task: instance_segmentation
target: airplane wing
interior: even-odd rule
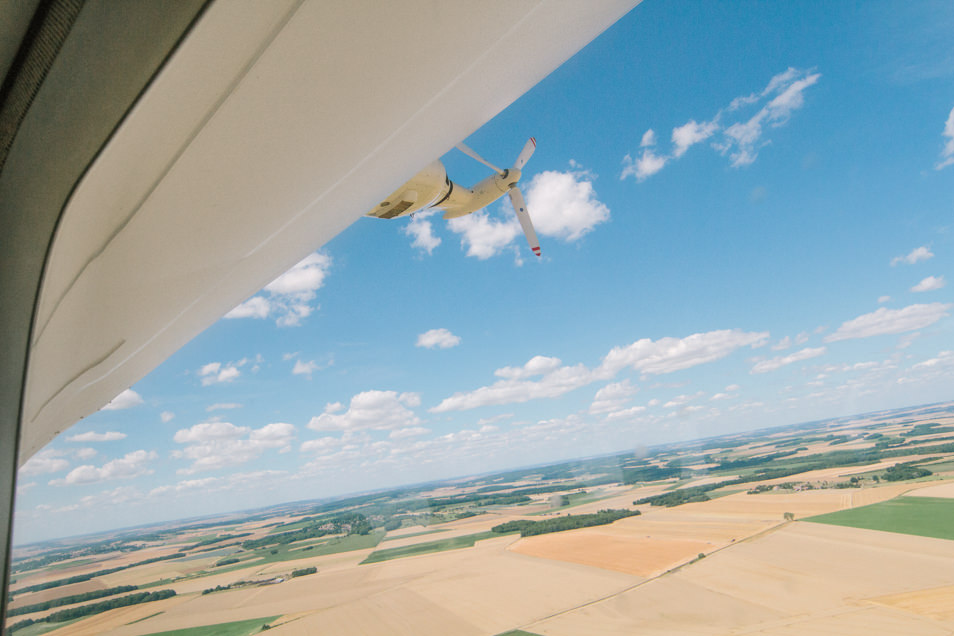
[[[639,0],[493,0],[434,4],[429,1],[223,0],[143,0],[117,7],[103,0],[24,1],[5,5],[0,23],[0,73],[6,74],[0,98],[0,303],[0,421],[4,493],[0,508],[8,508],[13,470],[64,429],[98,409],[247,297],[348,226],[427,163],[472,133],[637,4]]]

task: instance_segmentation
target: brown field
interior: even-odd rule
[[[526,630],[548,636],[579,634],[758,634],[775,636],[820,633],[846,635],[893,634],[909,636],[952,633],[954,621],[937,607],[951,606],[950,587],[954,579],[954,551],[948,541],[818,524],[793,523],[752,540],[740,543],[680,570],[594,604],[572,610],[543,621],[523,626]],[[901,598],[884,597],[914,590],[924,591]],[[913,612],[912,607],[926,608],[923,613]]]
[[[944,498],[954,498],[954,482],[948,481],[938,484],[925,484],[924,487],[919,488],[907,494],[911,496],[937,497]]]
[[[936,588],[918,590],[869,599],[870,602],[883,605],[928,617],[936,620],[949,621],[954,621],[954,586],[945,586]]]
[[[177,597],[180,603],[167,609],[164,614],[135,625],[126,625],[131,619],[124,615],[108,622],[113,612],[100,615],[95,630],[85,630],[85,620],[72,627],[84,626],[84,630],[69,633],[129,636],[201,624],[208,624],[274,615],[302,614],[301,618],[269,631],[277,635],[326,633],[395,634],[494,634],[571,606],[617,592],[639,582],[638,578],[616,572],[523,556],[505,550],[512,536],[481,542],[474,548],[328,571],[275,585],[200,596]]]
[[[695,557],[699,553],[711,550],[714,546],[707,542],[688,540],[671,540],[613,533],[609,530],[582,529],[573,531],[523,538],[511,547],[512,551],[540,558],[564,561],[632,574],[643,577],[650,577]]]

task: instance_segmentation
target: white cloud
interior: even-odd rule
[[[763,140],[765,126],[780,127],[788,121],[792,113],[804,104],[804,91],[817,82],[821,75],[817,73],[810,74],[790,68],[784,73],[774,76],[760,96],[762,98],[774,93],[776,94],[759,112],[745,122],[737,122],[725,128],[723,142],[716,146],[724,155],[728,154],[734,168],[751,164],[757,158],[758,150],[768,142]]]
[[[272,306],[269,300],[262,296],[254,296],[234,308],[223,317],[229,319],[249,318],[262,319],[267,318],[272,310]]]
[[[558,358],[535,356],[522,367],[505,367],[495,371],[495,375],[504,379],[472,391],[455,393],[430,410],[436,413],[476,408],[483,406],[525,402],[533,399],[558,397],[593,382],[610,379],[625,368],[629,367],[645,374],[663,374],[685,369],[719,359],[744,346],[760,346],[766,341],[769,333],[751,333],[738,330],[723,330],[696,334],[683,338],[643,339],[626,346],[613,348],[603,359],[599,367],[591,369],[584,365],[564,366]]]
[[[885,295],[881,295],[877,300],[878,304],[883,304],[888,302],[891,300],[891,296]]]
[[[894,310],[883,307],[875,311],[845,322],[833,333],[824,338],[826,343],[848,339],[865,338],[879,335],[900,333],[917,330],[928,326],[947,316],[952,304],[932,303],[930,304],[916,304],[900,309]]]
[[[82,485],[121,479],[132,479],[141,475],[152,474],[152,470],[147,467],[148,463],[158,458],[158,454],[154,451],[138,450],[126,454],[124,457],[110,461],[98,468],[92,465],[82,465],[72,470],[62,479],[51,480],[49,484],[54,486],[75,485]]]
[[[595,414],[599,413],[618,412],[629,400],[631,396],[638,392],[638,388],[631,385],[628,379],[623,381],[608,384],[597,391],[589,408],[589,412]]]
[[[434,235],[432,223],[429,219],[432,213],[417,213],[404,228],[404,234],[413,238],[412,247],[416,248],[431,254],[435,248],[441,244],[441,239]]]
[[[224,316],[228,319],[249,318],[263,319],[274,315],[277,326],[299,326],[302,320],[312,313],[314,308],[310,303],[315,298],[317,290],[322,287],[332,264],[332,257],[322,252],[314,252],[306,257],[286,272],[264,287],[263,291],[264,295],[256,295],[236,307]]]
[[[797,362],[817,357],[822,355],[827,352],[825,347],[820,347],[816,348],[806,348],[786,356],[775,357],[771,359],[761,361],[753,366],[751,373],[764,373],[776,370],[784,366]]]
[[[655,145],[655,135],[651,129],[644,134],[641,144],[642,152],[635,161],[628,153],[624,158],[621,179],[632,176],[641,181],[659,172],[670,160],[682,157],[690,147],[710,139],[721,130],[722,138],[711,145],[723,155],[728,155],[733,167],[742,167],[755,161],[761,148],[770,143],[765,134],[766,127],[776,128],[786,124],[793,112],[804,105],[804,91],[819,80],[821,74],[791,68],[773,77],[761,92],[735,98],[728,107],[721,109],[710,120],[699,122],[693,119],[673,129],[671,138],[672,150],[670,154],[658,154],[652,149]],[[729,114],[759,102],[765,103],[757,113],[746,120],[740,120],[723,127],[721,120]]]
[[[392,439],[402,439],[424,435],[430,432],[430,429],[419,426],[414,426],[395,430],[390,432],[389,437]]]
[[[890,262],[891,267],[900,264],[913,264],[933,258],[934,255],[927,246],[921,246],[916,248],[906,255],[894,257]]]
[[[295,364],[292,370],[292,374],[299,375],[306,375],[310,378],[311,374],[316,370],[320,369],[320,365],[314,361],[308,361],[296,360]]]
[[[416,346],[430,349],[439,348],[444,349],[456,346],[460,343],[461,339],[445,328],[438,328],[429,330],[419,335],[417,339]]]
[[[344,413],[339,413],[341,405],[337,403],[326,406],[324,413],[311,419],[308,426],[312,430],[321,431],[395,430],[419,426],[421,421],[408,407],[414,408],[420,405],[420,397],[414,393],[398,393],[394,391],[385,391],[372,390],[353,395],[349,407]]]
[[[171,421],[171,420],[175,418],[175,414],[170,411],[162,411],[160,414],[160,419],[162,423],[167,423]]]
[[[121,432],[113,431],[102,433],[98,433],[90,430],[89,432],[73,435],[67,438],[67,442],[86,443],[99,442],[118,441],[126,438],[127,434]]]
[[[639,157],[635,160],[628,154],[624,156],[623,163],[623,168],[620,178],[622,180],[629,176],[633,176],[640,182],[662,170],[668,162],[668,157],[656,155],[650,148],[645,148]]]
[[[212,412],[218,410],[230,410],[244,407],[241,403],[215,403],[205,408],[206,412]]]
[[[258,429],[236,426],[228,422],[213,421],[197,424],[188,429],[181,429],[174,435],[174,442],[187,445],[184,449],[173,451],[173,458],[189,460],[193,463],[189,467],[177,471],[182,474],[189,474],[243,464],[257,458],[267,449],[279,449],[279,452],[289,452],[295,436],[295,427],[291,424],[279,422],[268,424]]]
[[[43,449],[27,460],[19,470],[19,474],[23,476],[45,474],[59,472],[67,469],[70,465],[68,461],[61,458],[62,453],[51,449]]]
[[[680,127],[675,128],[672,133],[673,153],[673,158],[680,158],[691,146],[706,140],[714,134],[718,129],[718,124],[714,121],[698,123],[694,120],[691,120]]]
[[[693,334],[684,338],[665,337],[658,340],[642,339],[624,347],[615,347],[604,357],[603,366],[614,374],[623,368],[629,367],[647,374],[663,374],[685,369],[725,357],[737,349],[745,346],[754,347],[763,346],[770,335],[766,332],[746,332],[736,329]]]
[[[578,240],[599,224],[609,220],[610,214],[609,208],[598,200],[592,181],[592,175],[584,170],[566,172],[548,171],[536,174],[530,182],[526,190],[527,205],[536,231],[541,235],[569,242]]]
[[[928,276],[914,286],[910,288],[910,291],[915,292],[922,292],[938,290],[946,286],[946,282],[943,276]]]
[[[644,134],[641,141],[640,146],[643,147],[650,147],[656,145],[656,137],[654,132],[652,129],[648,129]]]
[[[240,367],[244,366],[248,361],[246,358],[236,362],[223,363],[217,362],[211,362],[204,365],[196,372],[200,379],[202,386],[207,386],[211,385],[231,382],[241,375]]]
[[[81,460],[88,460],[98,455],[98,451],[94,449],[89,447],[77,449],[74,453],[77,458]]]
[[[952,108],[947,119],[942,133],[942,137],[946,138],[939,162],[936,164],[935,169],[940,170],[950,165],[954,164],[954,108]]]
[[[136,392],[130,389],[126,389],[101,409],[103,410],[121,410],[131,408],[144,403],[142,397]]]
[[[774,351],[784,350],[789,348],[792,346],[792,342],[789,336],[786,336],[770,347]]]
[[[499,253],[506,247],[511,244],[521,231],[518,220],[512,215],[505,219],[491,218],[485,209],[465,216],[452,219],[448,221],[448,226],[451,231],[461,236],[461,246],[466,247],[468,256],[472,256],[481,260],[485,260]],[[535,216],[532,210],[530,215]]]

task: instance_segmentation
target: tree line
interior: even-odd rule
[[[595,513],[563,516],[550,518],[539,521],[521,520],[509,521],[491,528],[492,532],[501,534],[518,531],[522,537],[532,536],[581,528],[608,524],[626,517],[641,515],[639,510],[607,509]]]
[[[39,591],[86,581],[91,579],[139,566],[161,561],[179,558],[187,556],[183,551],[171,554],[147,559],[127,565],[100,570],[94,572],[46,582],[26,587],[20,588],[11,592],[11,596],[24,593]]]
[[[7,634],[18,630],[40,622],[55,623],[62,622],[97,614],[121,607],[161,600],[175,596],[176,592],[171,589],[152,592],[142,592],[112,599],[98,603],[90,604],[58,611],[39,619],[27,619],[11,625],[7,629]]]

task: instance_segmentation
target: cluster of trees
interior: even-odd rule
[[[161,600],[175,596],[176,592],[171,589],[152,592],[142,592],[120,597],[106,601],[60,610],[40,619],[27,619],[11,625],[7,629],[8,633],[12,633],[18,630],[40,622],[55,623],[62,622],[97,614],[121,607]]]
[[[720,482],[715,484],[710,484],[678,489],[660,494],[639,499],[633,503],[637,505],[648,504],[655,506],[661,506],[672,507],[688,503],[706,501],[711,499],[706,493],[717,488],[721,487],[728,482]]]
[[[681,476],[685,470],[680,466],[670,464],[665,467],[653,466],[632,467],[624,468],[621,475],[621,481],[625,484],[635,484],[641,482],[652,482]]]
[[[883,479],[887,481],[899,481],[919,478],[934,474],[930,470],[920,467],[912,465],[912,462],[896,464],[888,468],[883,475]]]
[[[199,548],[223,542],[231,539],[235,539],[251,535],[251,532],[244,532],[246,533],[230,534],[226,534],[202,540],[184,549],[184,551],[190,551]],[[222,546],[216,546],[217,549]]]
[[[240,562],[240,559],[235,557],[229,557],[218,561],[215,563],[215,567],[219,567],[234,564]]]
[[[517,520],[500,524],[491,528],[492,532],[501,533],[520,532],[521,536],[525,537],[586,527],[608,524],[623,518],[640,515],[640,511],[635,510],[608,509],[590,514],[570,515],[558,517],[554,517],[539,521]]]
[[[307,575],[314,574],[317,572],[317,568],[314,566],[298,569],[293,570],[291,574],[291,578],[294,578]]]
[[[97,590],[79,594],[52,599],[44,602],[21,606],[16,608],[8,609],[7,616],[16,616],[74,604],[100,598],[137,590],[139,588],[134,585],[126,585],[101,590]]]
[[[180,558],[187,555],[183,552],[178,552],[171,554],[147,559],[127,565],[100,570],[94,572],[46,582],[17,589],[11,594],[18,594],[38,591],[86,581],[98,577],[139,566],[165,560]]]
[[[14,562],[10,569],[11,573],[20,572],[43,568],[55,563],[80,557],[115,552],[129,552],[139,550],[144,546],[129,543],[124,540],[111,539],[85,545],[76,548],[62,549],[49,552],[40,557]]]
[[[369,534],[373,527],[366,517],[360,513],[348,512],[325,519],[314,520],[307,526],[297,530],[274,534],[254,540],[248,540],[242,543],[242,547],[247,550],[252,550],[273,545],[286,545],[296,541],[341,533],[365,535]]]
[[[916,425],[904,435],[908,437],[921,436],[942,433],[954,432],[954,427],[950,426],[943,426],[935,422],[930,423],[924,423]]]
[[[723,460],[718,463],[718,467],[714,470],[735,470],[763,465],[779,459],[791,456],[800,451],[792,450],[790,451],[782,451],[771,454],[754,457],[748,457],[735,460]]]

